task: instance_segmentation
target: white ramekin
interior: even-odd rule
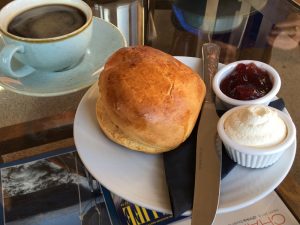
[[[271,66],[265,63],[259,61],[251,60],[240,60],[242,61],[237,61],[224,66],[223,68],[218,71],[214,77],[212,85],[214,91],[216,95],[221,101],[226,108],[229,109],[233,107],[242,105],[259,104],[268,105],[277,94],[279,92],[281,85],[281,80],[279,75],[277,71]],[[220,88],[220,84],[222,80],[234,70],[239,63],[247,64],[254,63],[257,67],[267,71],[273,84],[273,86],[271,90],[264,96],[254,100],[239,100],[229,97],[222,92]]]
[[[229,137],[226,133],[224,129],[224,123],[229,115],[235,111],[235,110],[239,110],[243,107],[248,107],[249,105],[235,107],[229,110],[224,114],[222,116],[218,122],[217,128],[218,134],[223,143],[228,154],[231,159],[236,162],[240,165],[247,167],[254,168],[262,168],[267,167],[273,164],[280,159],[281,155],[290,147],[295,140],[296,136],[296,129],[291,117],[287,114],[279,110],[272,108],[277,112],[281,119],[285,122],[287,129],[287,135],[285,139],[279,144],[275,146],[262,148],[254,147],[244,146],[236,142]]]

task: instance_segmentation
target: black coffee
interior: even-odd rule
[[[9,23],[8,28],[8,32],[17,36],[28,38],[48,38],[55,37],[67,34],[72,32],[79,28],[85,24],[87,19],[84,13],[80,10],[74,7],[66,5],[54,4],[56,5],[48,5],[36,7],[23,12],[18,15]]]

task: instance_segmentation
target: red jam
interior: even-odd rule
[[[232,98],[240,100],[251,100],[259,98],[267,94],[271,90],[273,85],[267,72],[267,71],[261,69],[257,67],[254,63],[246,64],[241,63],[236,66],[233,72],[221,81],[220,88],[223,93]]]

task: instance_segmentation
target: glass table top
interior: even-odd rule
[[[278,97],[284,98],[286,106],[298,130],[300,126],[300,119],[299,115],[300,103],[300,60],[300,4],[298,0],[215,0],[211,1],[199,0],[85,0],[93,10],[93,15],[115,25],[121,32],[129,46],[140,45],[148,45],[175,56],[187,56],[201,58],[201,48],[203,44],[210,41],[218,44],[221,48],[220,63],[227,64],[238,60],[249,59],[262,61],[271,65],[280,73],[282,84]],[[70,93],[51,97],[30,96],[16,93],[1,86],[1,82],[10,82],[11,78],[0,72],[0,149],[1,161],[5,163],[33,156],[63,148],[74,146],[73,131],[74,116],[79,103],[89,87],[83,87]],[[288,175],[276,190],[281,197],[298,219],[300,218],[300,156],[298,150],[295,161]],[[4,7],[11,0],[1,0],[0,9]],[[297,138],[298,144],[300,140],[298,134]],[[19,79],[13,82],[21,82]]]

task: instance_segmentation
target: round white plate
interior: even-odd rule
[[[87,168],[94,177],[103,185],[111,191],[125,199],[131,202],[147,208],[169,213],[171,212],[163,165],[162,155],[152,155],[129,150],[109,140],[102,132],[97,123],[95,108],[98,92],[97,83],[90,88],[81,101],[77,110],[74,123],[74,133],[75,143],[80,157]],[[217,213],[233,211],[249,205],[259,200],[268,194],[276,188],[288,173],[294,160],[296,149],[296,141],[285,153],[277,163],[270,167],[262,169],[253,169],[237,166],[222,180],[220,202]],[[197,58],[187,57],[176,57],[196,71],[200,71],[201,65],[201,60]]]
[[[84,57],[78,65],[69,70],[58,72],[54,72],[36,71],[26,77],[20,78],[10,78],[0,72],[0,85],[7,89],[17,93],[33,96],[56,96],[71,93],[92,85],[98,79],[99,73],[108,57],[115,51],[122,47],[126,46],[126,41],[119,29],[112,24],[94,16],[93,23],[93,32],[92,39]],[[0,51],[4,44],[0,33]],[[19,62],[15,61],[13,65],[17,66]]]

